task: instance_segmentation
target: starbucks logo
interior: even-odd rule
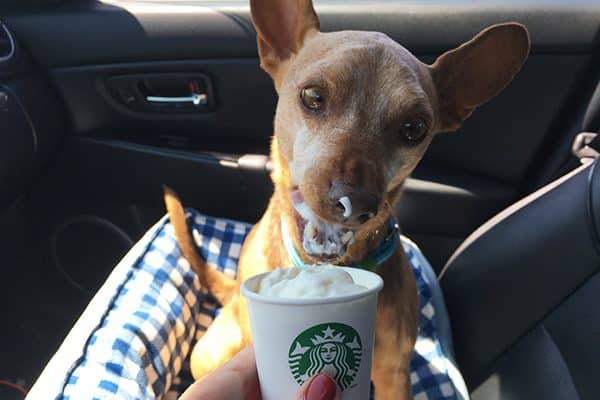
[[[314,326],[304,331],[293,340],[289,353],[289,366],[296,381],[301,385],[312,376],[317,373],[324,372],[334,379],[342,391],[351,386],[356,378],[362,357],[362,346],[360,338],[356,331],[350,326],[339,323],[327,323]]]

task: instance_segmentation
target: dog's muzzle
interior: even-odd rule
[[[309,255],[316,258],[323,259],[324,261],[340,257],[346,252],[348,245],[352,243],[354,239],[354,232],[338,223],[332,223],[325,220],[316,215],[310,208],[304,200],[299,190],[295,190],[291,192],[291,198],[294,209],[296,213],[296,223],[299,235],[304,251]],[[351,208],[351,204],[346,205]]]

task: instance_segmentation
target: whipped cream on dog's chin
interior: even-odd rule
[[[292,204],[297,213],[303,219],[304,225],[301,231],[302,246],[307,253],[312,255],[339,256],[344,254],[348,245],[354,241],[354,233],[344,227],[340,224],[332,223],[323,220],[313,213],[312,211],[304,201],[299,191],[292,192]]]
[[[292,298],[296,299],[301,298],[307,299],[316,298],[327,298],[359,293],[365,291],[365,287],[354,283],[353,279],[349,273],[338,267],[326,264],[324,265],[308,265],[306,266],[274,270],[261,279],[256,291],[257,293],[265,296],[283,298]]]

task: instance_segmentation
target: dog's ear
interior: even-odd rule
[[[319,28],[319,21],[313,7],[311,0],[250,0],[252,20],[257,32],[257,41],[261,65],[264,70],[269,73],[277,85],[282,71],[291,57],[299,51],[307,37],[318,32]]]
[[[447,52],[440,56],[430,68],[438,96],[438,114],[435,127],[435,131],[452,131],[457,129],[476,107],[492,98],[502,90],[513,78],[522,66],[529,53],[530,44],[528,31],[523,25],[516,23],[505,23],[488,27],[472,39],[453,50]]]

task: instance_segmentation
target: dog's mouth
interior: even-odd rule
[[[310,256],[318,260],[325,262],[338,258],[345,254],[349,245],[354,241],[354,232],[338,223],[332,223],[321,218],[313,212],[304,200],[299,190],[293,190],[291,193],[292,204],[295,211],[296,224],[303,249]]]

